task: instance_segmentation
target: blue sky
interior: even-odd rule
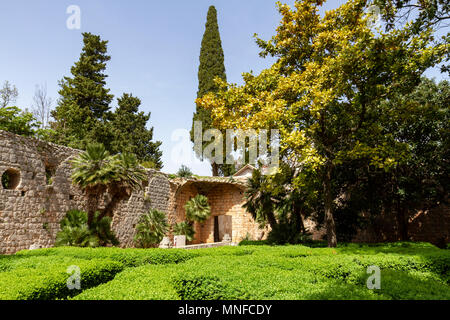
[[[171,160],[172,151],[181,141],[171,141],[172,133],[178,129],[190,130],[198,83],[197,76],[200,48],[208,7],[213,4],[217,8],[228,82],[241,83],[241,73],[252,70],[258,72],[272,63],[272,59],[263,59],[258,56],[259,50],[254,41],[253,34],[257,33],[262,39],[269,39],[274,33],[280,19],[274,0],[132,0],[128,1],[110,0],[73,0],[69,1],[41,0],[18,0],[10,1],[0,0],[0,38],[3,46],[0,52],[0,82],[8,80],[19,89],[19,98],[16,104],[22,108],[30,108],[36,84],[46,84],[48,93],[55,101],[58,97],[58,80],[70,73],[70,68],[78,58],[82,47],[82,32],[94,33],[109,41],[108,51],[112,58],[107,67],[107,85],[117,99],[124,92],[133,94],[142,100],[141,110],[152,113],[150,125],[154,127],[154,139],[162,141],[164,172],[176,172],[181,163]],[[67,14],[66,10],[69,5],[78,5],[81,10],[81,30],[71,30],[66,27]],[[210,175],[210,165],[205,163],[192,162],[188,164],[196,174]],[[426,74],[441,80],[442,75],[434,69]],[[331,9],[343,2],[334,0],[324,8]],[[286,1],[282,3],[292,4],[293,0]]]

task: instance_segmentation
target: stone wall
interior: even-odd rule
[[[0,184],[0,254],[8,254],[29,248],[33,245],[39,247],[50,247],[54,245],[56,235],[60,228],[59,223],[68,210],[75,209],[86,210],[86,199],[79,189],[71,184],[71,160],[81,151],[33,139],[22,137],[0,130],[0,176],[7,175],[9,180],[7,189]],[[265,239],[269,230],[260,228],[250,215],[242,206],[244,202],[245,180],[224,178],[177,179],[169,180],[166,174],[153,170],[147,170],[148,179],[143,190],[133,193],[129,200],[121,204],[114,213],[112,227],[122,247],[134,247],[135,228],[141,215],[153,208],[166,212],[170,226],[185,220],[184,204],[199,193],[207,196],[212,210],[212,216],[203,224],[195,223],[196,237],[192,244],[203,243],[212,243],[223,239],[214,238],[216,216],[220,225],[219,234],[230,233],[233,242],[238,242],[247,237],[253,240]],[[436,243],[444,241],[450,242],[450,211],[448,206],[442,205],[434,209],[418,213],[409,220],[409,233],[412,240]],[[360,231],[354,241],[375,242],[399,240],[394,222],[381,217],[379,222],[368,229]],[[322,238],[325,233],[323,228],[318,230],[313,222],[308,220],[304,225],[312,232],[314,240]],[[173,237],[172,230],[168,236]]]
[[[238,242],[247,237],[251,239],[258,240],[266,238],[268,229],[260,229],[258,224],[254,220],[250,214],[241,206],[244,204],[244,196],[245,184],[237,182],[230,182],[225,179],[215,178],[203,178],[205,179],[172,181],[172,187],[174,191],[172,194],[170,222],[175,223],[185,221],[185,214],[184,207],[187,201],[199,194],[205,195],[208,199],[209,204],[211,208],[211,217],[203,223],[195,223],[194,228],[196,233],[195,238],[192,244],[207,243],[213,243],[222,239],[214,239],[214,224],[215,217],[227,217],[230,222],[225,230],[232,238],[232,242]],[[222,225],[222,218],[220,222]]]
[[[10,177],[9,190],[0,185],[0,254],[7,254],[16,252],[23,249],[27,249],[32,245],[40,247],[49,247],[54,245],[56,235],[60,228],[59,223],[67,211],[73,209],[85,210],[86,199],[79,189],[72,185],[70,178],[71,172],[70,161],[81,151],[57,145],[19,136],[0,130],[0,176],[6,174]],[[135,228],[140,216],[150,208],[154,208],[167,212],[169,207],[170,188],[169,181],[166,175],[154,170],[148,170],[148,181],[144,190],[134,193],[128,201],[120,205],[114,214],[112,227],[123,247],[133,246],[133,240],[135,233]]]
[[[66,211],[72,208],[83,207],[84,199],[80,192],[72,186],[69,180],[69,160],[80,151],[42,142],[34,139],[29,139],[2,131],[0,131],[0,175],[13,171],[18,177],[18,183],[9,189],[0,188],[0,254],[13,253],[19,250],[27,249],[33,244],[44,247],[48,247],[52,245],[59,229],[59,222],[64,216]]]
[[[450,207],[444,203],[428,210],[419,210],[411,214],[407,222],[408,236],[408,240],[413,241],[418,241],[429,242],[438,245],[445,243],[450,243]],[[353,240],[355,242],[392,242],[401,240],[397,222],[392,215],[386,216],[382,214],[376,218],[368,228],[359,231]]]
[[[138,222],[141,215],[149,211],[149,209],[156,209],[167,213],[169,209],[170,189],[169,180],[165,174],[154,170],[147,170],[149,180],[143,191],[133,193],[129,200],[118,207],[114,214],[112,225],[112,228],[120,242],[121,247],[134,247],[134,237],[136,233],[135,227]]]
[[[31,247],[50,247],[54,245],[57,233],[60,229],[60,223],[67,211],[73,209],[86,210],[86,196],[71,183],[71,160],[82,151],[45,142],[35,139],[22,137],[0,130],[0,175],[7,174],[11,180],[7,189],[0,185],[0,254],[9,254]],[[153,170],[147,170],[148,178],[142,191],[134,192],[128,201],[121,203],[114,213],[112,227],[122,247],[134,247],[135,228],[141,215],[153,208],[166,212],[171,226],[185,220],[184,206],[187,201],[199,193],[207,195],[212,209],[212,217],[203,224],[195,224],[197,234],[195,243],[214,243],[214,216],[225,216],[230,219],[229,232],[233,241],[237,242],[249,235],[251,239],[262,239],[267,234],[267,230],[261,230],[248,213],[242,208],[245,185],[241,182],[231,182],[228,178],[216,179],[200,179],[199,181],[179,180],[170,181],[166,174]],[[100,203],[109,200],[107,195]]]

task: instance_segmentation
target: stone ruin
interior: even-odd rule
[[[86,199],[83,193],[71,183],[71,160],[78,155],[81,151],[31,138],[24,137],[0,130],[0,176],[8,181],[7,185],[0,185],[0,254],[10,254],[24,249],[50,247],[54,245],[56,235],[60,228],[60,222],[68,210],[75,209],[86,210]],[[185,180],[181,179],[170,180],[166,174],[158,171],[147,169],[148,179],[143,190],[132,194],[129,200],[119,205],[114,213],[112,227],[122,247],[134,247],[135,228],[140,216],[152,208],[166,212],[170,225],[184,221],[184,203],[199,193],[207,195],[212,209],[212,217],[204,224],[196,224],[197,238],[193,243],[221,241],[225,234],[232,234],[233,241],[239,241],[248,235],[259,239],[264,236],[264,230],[260,230],[249,214],[242,208],[244,183],[230,181],[226,179]]]
[[[30,138],[24,137],[0,130],[0,175],[2,179],[0,186],[0,254],[11,254],[23,249],[53,247],[60,222],[68,210],[75,209],[86,210],[86,197],[71,181],[71,160],[82,151]],[[248,212],[243,208],[246,177],[171,179],[164,173],[151,169],[147,170],[148,179],[143,190],[132,194],[129,200],[120,204],[114,213],[112,227],[122,247],[134,247],[135,228],[140,216],[152,208],[166,212],[170,226],[185,220],[184,204],[198,193],[207,196],[211,209],[212,215],[204,224],[195,223],[196,239],[190,245],[218,243],[223,241],[236,243],[245,238],[256,240],[264,239],[268,233],[268,228],[261,229]],[[450,211],[448,205],[443,204],[429,211],[419,211],[409,223],[409,234],[412,240],[436,243],[450,240]],[[353,240],[360,242],[398,241],[397,232],[394,221],[381,217],[377,224],[377,228],[372,227],[359,232]],[[313,233],[313,239],[319,239],[325,234],[323,229],[317,230],[315,224],[310,220],[305,220],[305,226]],[[169,233],[168,238],[173,242],[173,234]]]

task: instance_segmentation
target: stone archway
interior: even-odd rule
[[[184,207],[187,201],[199,194],[205,195],[208,199],[211,209],[211,217],[203,223],[195,223],[194,228],[196,232],[195,239],[190,244],[221,242],[225,234],[229,234],[234,242],[238,242],[244,238],[249,234],[256,239],[262,238],[264,234],[264,230],[259,229],[258,225],[242,206],[245,202],[244,197],[244,192],[246,187],[244,183],[231,181],[227,178],[204,178],[200,179],[191,179],[178,181],[179,185],[174,193],[173,218],[173,223],[177,223],[185,221],[185,214]]]

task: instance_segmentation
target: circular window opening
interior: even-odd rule
[[[7,169],[2,175],[1,179],[1,183],[4,189],[6,189],[13,190],[17,188],[20,182],[20,173],[18,170],[12,169]]]

